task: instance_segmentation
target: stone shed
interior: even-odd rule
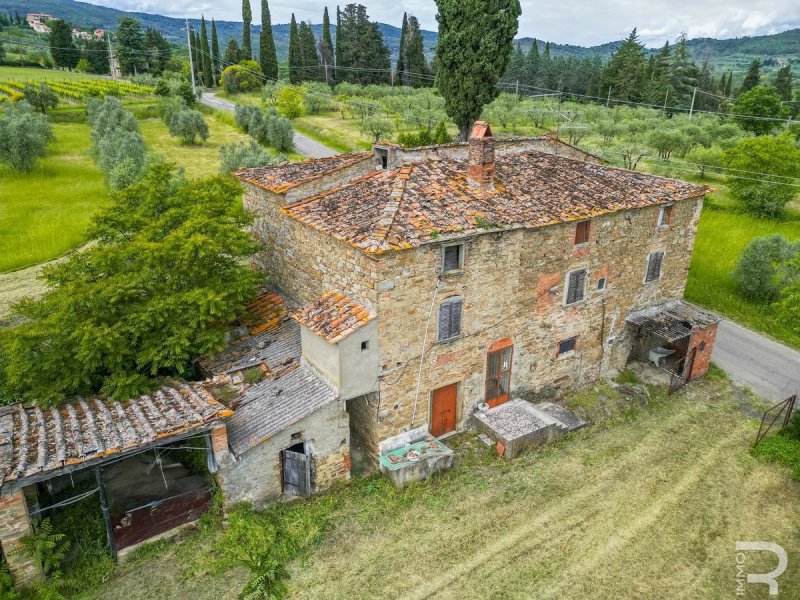
[[[249,307],[226,350],[201,360],[202,369],[215,376],[216,385],[236,390],[235,413],[228,421],[229,453],[220,461],[218,477],[226,505],[245,501],[259,507],[276,500],[308,496],[326,489],[336,481],[350,477],[350,445],[349,420],[337,387],[304,360],[301,339],[301,326],[292,316],[296,311],[281,295],[270,292],[262,295]]]

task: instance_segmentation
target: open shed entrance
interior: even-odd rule
[[[282,451],[282,469],[283,493],[288,496],[303,497],[310,497],[312,492],[311,473],[312,462],[307,442],[300,442]]]

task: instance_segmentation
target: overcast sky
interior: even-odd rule
[[[775,33],[800,26],[800,0],[522,0],[523,12],[520,23],[519,37],[534,37],[555,42],[589,46],[620,39],[627,35],[634,26],[638,27],[643,40],[650,46],[657,46],[668,40],[672,41],[685,31],[690,38],[703,37],[727,38]],[[198,17],[202,14],[222,20],[241,20],[241,0],[171,0],[87,0],[93,3],[121,9],[161,14],[176,17]],[[404,10],[417,16],[425,29],[437,29],[435,0],[363,0],[371,19],[400,26]],[[273,23],[287,23],[293,11],[299,20],[321,21],[324,6],[328,5],[333,14],[336,5],[322,0],[269,0]],[[255,24],[260,22],[260,0],[251,0]]]

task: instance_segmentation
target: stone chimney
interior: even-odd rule
[[[476,121],[470,136],[468,146],[468,179],[475,185],[486,187],[492,187],[494,178],[494,163],[495,159],[494,142],[495,140],[490,125],[484,121]]]

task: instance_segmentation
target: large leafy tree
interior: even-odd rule
[[[53,138],[51,126],[44,115],[35,113],[29,102],[22,101],[13,104],[0,115],[0,164],[7,163],[16,171],[30,171],[35,167],[39,158],[46,155],[48,142]]]
[[[109,65],[108,48],[107,43],[103,40],[93,39],[86,42],[84,58],[87,60],[91,68],[91,72],[97,74],[109,74]]]
[[[49,37],[50,52],[56,66],[72,69],[76,66],[80,58],[80,54],[72,39],[70,24],[62,20],[56,20],[52,25]]]
[[[251,218],[242,208],[240,186],[230,178],[221,176],[189,183],[176,175],[173,167],[162,165],[154,167],[142,182],[116,195],[114,204],[95,220],[91,233],[98,243],[63,264],[46,269],[45,278],[50,290],[39,301],[25,300],[13,309],[23,324],[3,332],[0,342],[0,393],[6,401],[34,401],[43,405],[58,403],[70,395],[100,392],[122,400],[151,389],[161,377],[190,376],[194,358],[223,347],[227,325],[254,295],[259,277],[245,262],[257,247],[245,229]]]
[[[466,139],[474,121],[479,118],[484,107],[498,96],[497,82],[507,68],[514,38],[518,30],[518,21],[521,11],[520,0],[437,0],[439,31],[439,39],[436,58],[437,64],[436,85],[444,98],[446,111],[458,126],[461,138]]]
[[[639,101],[642,97],[643,82],[646,72],[645,50],[643,45],[639,42],[637,30],[635,28],[613,55],[603,74],[603,85],[605,89],[601,90],[601,94],[607,94],[610,88],[613,97],[627,101]]]
[[[121,69],[124,74],[130,74],[143,69],[145,65],[145,36],[140,23],[137,19],[127,16],[122,16],[119,21],[116,32],[116,52],[118,61]]]
[[[274,80],[278,80],[278,67],[276,49],[272,28],[270,11],[268,4],[268,0],[261,0],[261,14],[262,28],[260,34],[260,44],[259,55],[261,68],[264,75],[268,78]]]
[[[790,64],[786,64],[777,71],[774,86],[780,96],[782,101],[789,102],[792,98],[792,89],[793,75]]]
[[[757,135],[767,135],[781,126],[781,122],[773,119],[779,119],[785,117],[787,112],[786,108],[782,103],[780,95],[774,87],[768,86],[758,86],[740,95],[734,104],[734,113],[739,116],[737,120],[742,128]]]
[[[246,60],[251,60],[252,56],[251,39],[251,34],[252,12],[249,0],[243,0],[242,7],[243,29],[241,55],[242,53],[241,59]]]
[[[171,59],[172,49],[169,43],[158,29],[150,27],[145,30],[144,40],[145,48],[147,55],[148,70],[153,73],[158,74],[162,73],[167,63]]]
[[[788,136],[776,137],[762,136],[743,140],[732,148],[725,151],[723,161],[733,174],[728,176],[730,188],[734,196],[742,200],[747,210],[759,216],[770,218],[780,218],[784,213],[785,205],[797,195],[797,188],[794,179],[800,178],[800,149],[794,146]]]

